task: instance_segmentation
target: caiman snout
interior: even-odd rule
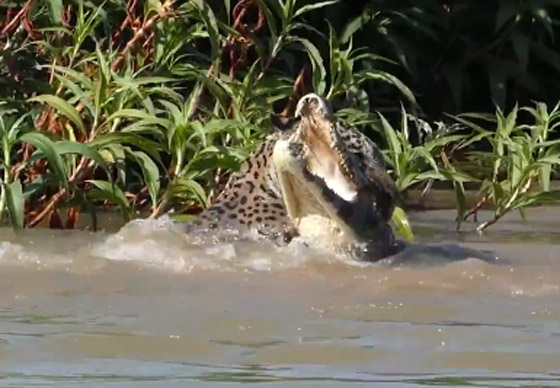
[[[295,117],[302,117],[310,115],[312,113],[320,113],[324,118],[328,118],[332,117],[333,113],[327,101],[314,93],[310,93],[305,95],[299,100],[297,104],[295,113]]]

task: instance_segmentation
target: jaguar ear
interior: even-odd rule
[[[291,130],[294,126],[298,120],[297,120],[293,118],[288,118],[277,115],[272,114],[270,117],[271,122],[273,127],[277,130],[281,132],[283,132]]]

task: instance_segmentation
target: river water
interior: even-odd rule
[[[282,249],[266,243],[236,241],[213,243],[210,236],[188,238],[176,231],[168,220],[136,221],[117,232],[30,230],[17,237],[8,229],[0,229],[0,387],[219,387],[248,382],[254,387],[419,387],[430,386],[525,387],[560,386],[560,209],[541,208],[532,210],[526,223],[513,215],[483,235],[471,232],[455,233],[453,211],[431,211],[411,215],[420,242],[451,242],[478,249],[491,250],[510,261],[504,265],[491,265],[475,259],[431,268],[403,267],[398,268],[350,263],[307,248],[298,242]]]

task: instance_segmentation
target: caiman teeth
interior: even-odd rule
[[[357,181],[354,173],[350,169],[348,165],[340,153],[339,152],[340,160],[340,165],[344,173],[355,183],[357,183]]]
[[[350,169],[340,149],[339,149],[334,141],[332,141],[331,144],[331,148],[334,149],[339,157],[340,161],[340,166],[345,174],[350,178],[356,183],[355,175],[353,173]]]

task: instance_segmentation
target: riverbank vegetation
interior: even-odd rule
[[[550,184],[560,162],[560,151],[556,127],[560,122],[559,98],[558,7],[555,2],[499,0],[484,2],[394,1],[214,0],[115,0],[102,2],[70,0],[9,0],[0,4],[0,97],[1,173],[0,218],[18,229],[46,225],[53,228],[74,228],[81,213],[93,215],[105,207],[117,207],[126,221],[138,212],[155,218],[174,208],[176,213],[195,214],[210,203],[230,175],[273,128],[272,114],[290,118],[298,97],[312,91],[330,98],[341,119],[372,137],[384,151],[391,173],[404,197],[412,187],[428,192],[435,181],[446,181],[457,193],[458,225],[486,205],[493,209],[494,217],[478,226],[482,231],[510,211],[560,199]],[[476,185],[480,191],[478,204],[469,209],[465,201],[465,186]],[[404,214],[399,212],[401,225],[407,226]]]

